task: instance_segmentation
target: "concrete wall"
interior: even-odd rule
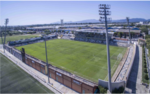
[[[118,88],[122,86],[125,87],[129,77],[133,64],[136,52],[137,47],[136,44],[133,44],[133,49],[132,58],[131,59],[130,66],[129,66],[124,78],[123,81],[119,82],[112,82],[112,90],[116,88]],[[99,85],[104,86],[102,87],[107,87],[108,89],[108,81],[106,81],[99,79],[98,84]]]
[[[136,53],[137,45],[135,44],[133,44],[133,52],[130,64],[128,69],[125,75],[124,80],[125,82],[126,80],[126,85],[128,80],[128,79],[133,65]]]
[[[113,89],[118,88],[122,86],[125,87],[125,81],[120,81],[122,82],[112,82],[112,90],[115,90]],[[99,79],[98,84],[99,85],[104,86],[102,87],[107,87],[108,89],[108,81],[106,81]]]

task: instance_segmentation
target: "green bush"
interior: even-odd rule
[[[111,92],[114,93],[118,93],[118,89],[116,88]]]
[[[105,88],[101,86],[99,86],[100,92],[101,93],[107,93],[107,89],[108,90],[105,86]]]
[[[12,36],[12,33],[9,33],[9,36]]]
[[[118,91],[120,92],[118,93],[123,93],[124,89],[124,87],[119,87]]]
[[[147,69],[144,69],[144,72],[147,73]]]
[[[147,68],[146,64],[145,63],[144,68]]]
[[[147,74],[143,77],[147,80],[148,80],[148,76]]]
[[[111,92],[113,93],[123,93],[124,89],[124,87],[120,87],[118,89],[116,88]]]

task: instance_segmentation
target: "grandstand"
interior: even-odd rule
[[[75,35],[75,39],[74,40],[82,41],[96,43],[106,43],[106,39],[105,34],[101,33],[96,33],[82,32],[76,32]],[[109,36],[109,41],[111,39]]]
[[[34,43],[41,42],[43,41],[43,37],[34,37],[36,38],[31,38],[22,40],[10,41],[8,43],[9,46],[18,46],[30,44]],[[48,35],[50,36],[46,36],[44,37],[48,40],[52,39],[57,38],[57,35]]]

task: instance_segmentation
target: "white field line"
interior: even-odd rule
[[[37,83],[36,83],[38,86],[48,93],[50,92],[48,92],[42,87]]]
[[[75,71],[71,70],[67,68],[67,71],[68,70],[72,72],[72,73],[79,74],[79,76],[82,75],[84,77],[89,79],[90,80],[91,79],[96,80],[94,79],[79,73]],[[54,63],[56,64],[56,65],[64,69],[66,69],[66,68],[63,67],[59,64]],[[113,66],[114,67],[114,66],[118,60],[117,59]],[[85,65],[85,70],[83,71],[87,70],[87,68]],[[115,52],[110,58],[116,53],[118,52]],[[93,60],[93,57],[88,61],[86,63],[90,61],[92,58]],[[103,69],[107,69],[105,68],[103,68],[102,66],[101,70]],[[107,75],[104,80],[105,80],[108,75],[108,72]],[[124,50],[125,52],[125,48],[122,52],[122,54]],[[88,64],[93,66],[93,65],[88,63]],[[117,51],[120,50],[119,48]],[[94,65],[97,67],[99,66]],[[114,70],[115,68],[112,69]],[[75,65],[74,63],[73,65]],[[52,61],[52,63],[53,63],[53,62]],[[79,68],[79,70],[80,70],[80,69]]]
[[[94,65],[90,64],[88,62],[93,59],[93,57],[84,64],[88,64],[87,63],[90,65],[92,65],[92,66]],[[75,49],[79,48],[79,46],[75,48]],[[72,64],[72,66],[73,66],[77,64]],[[57,65],[59,64],[54,63]],[[95,65],[97,68],[98,66]],[[50,60],[49,62],[51,63]],[[54,64],[53,61],[52,63]],[[59,66],[62,68],[60,65]],[[104,69],[105,69],[105,68],[104,67]],[[79,70],[80,70],[80,69],[79,68]]]
[[[72,73],[79,74],[79,77],[81,74],[84,78],[85,76],[85,80],[87,77],[90,81],[90,79],[96,80],[94,79],[89,77],[79,73],[75,71],[71,70],[67,68],[67,71],[68,70],[72,72]],[[87,63],[88,62],[92,59],[94,58],[92,57],[91,59],[86,62],[86,64],[91,65],[97,67],[98,67],[98,66]],[[63,67],[59,64],[55,63],[56,65],[64,69],[66,69],[66,68]],[[87,69],[86,65],[84,71],[88,70]],[[72,64],[72,66],[74,65],[76,64]],[[104,69],[106,68],[102,68],[100,69]],[[54,62],[50,62],[53,63],[54,65]],[[75,47],[78,48],[80,47]],[[80,70],[80,69],[79,68],[79,70]]]
[[[114,72],[115,71],[115,67],[113,67],[117,64],[115,63],[119,60],[116,60],[111,70],[111,73],[113,71]],[[105,80],[105,82],[108,77],[108,72],[107,75],[104,80]],[[123,53],[125,50],[125,49],[121,52]],[[117,51],[118,51],[118,50],[117,49]],[[113,55],[112,54],[112,56],[113,56]]]

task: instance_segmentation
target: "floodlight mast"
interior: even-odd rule
[[[6,37],[7,25],[9,21],[9,19],[7,17],[5,20],[5,32],[3,44],[4,54],[5,52],[5,45]]]
[[[100,4],[99,7],[100,10],[99,11],[100,13],[98,14],[103,16],[100,17],[100,21],[106,20],[105,21],[106,34],[106,38],[107,52],[107,56],[108,70],[108,80],[109,78],[108,86],[109,92],[112,92],[111,83],[111,67],[109,66],[111,66],[110,62],[110,58],[109,45],[108,33],[107,24],[107,19],[108,21],[107,16],[110,15],[110,11],[107,10],[110,9],[110,5],[102,4]]]
[[[47,69],[48,79],[48,83],[50,83],[49,75],[48,64],[47,51],[46,38],[46,36],[43,36],[45,44],[45,48],[46,60]],[[44,37],[45,37],[45,38],[44,39]]]
[[[130,30],[129,21],[129,17],[126,17],[128,25],[129,33],[129,39],[131,45],[131,39]]]

